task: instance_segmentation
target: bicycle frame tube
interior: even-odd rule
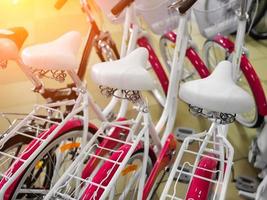
[[[172,65],[170,77],[170,82],[168,90],[166,102],[165,107],[163,113],[164,114],[165,109],[167,110],[168,114],[168,118],[161,142],[163,145],[166,141],[168,136],[171,132],[174,126],[177,110],[177,100],[179,85],[181,79],[184,61],[188,41],[187,24],[188,26],[187,21],[189,14],[189,13],[184,14],[186,15],[180,15],[180,17],[179,26],[177,30],[178,35],[177,33],[178,38],[177,38],[174,52]]]
[[[243,48],[245,35],[246,29],[246,20],[240,19],[238,23],[238,27],[235,44],[235,49],[233,58],[232,62],[233,66],[233,77],[236,82],[240,76],[240,69],[241,57],[243,53]]]
[[[186,51],[186,56],[188,59],[190,61],[197,71],[201,78],[205,78],[205,77],[209,76],[210,73],[206,66],[193,47],[188,47]],[[164,35],[164,37],[165,37],[174,43],[176,43],[176,34],[173,32],[169,32]]]
[[[77,114],[82,111],[84,112],[84,116],[82,118],[84,124],[88,124],[89,119],[87,109],[90,104],[93,110],[102,121],[107,122],[106,118],[102,113],[99,107],[94,102],[92,98],[89,93],[85,90],[81,82],[75,72],[71,71],[67,71],[72,78],[75,83],[79,88],[80,93],[74,105],[73,109],[59,125],[50,126],[52,127],[43,133],[38,135],[36,139],[33,140],[26,149],[26,150],[20,157],[26,162],[18,161],[13,163],[11,167],[8,171],[9,179],[5,179],[5,178],[0,181],[0,186],[2,191],[4,191],[2,198],[6,199],[10,196],[15,188],[17,182],[26,168],[41,151],[46,147],[48,143],[62,134],[66,129],[70,127],[75,126],[75,124],[72,125],[71,119]],[[88,127],[84,125],[83,134],[83,141],[82,148],[85,145],[88,131]],[[50,106],[54,106],[57,104],[53,104]],[[32,112],[29,116],[34,114]],[[23,125],[24,121],[20,124]],[[20,125],[16,126],[20,128]],[[15,128],[13,131],[17,131]]]
[[[167,94],[167,93],[169,82],[168,78],[165,71],[164,70],[155,52],[150,44],[148,40],[149,39],[144,36],[137,40],[137,44],[141,47],[143,47],[147,49],[149,53],[149,60],[151,65],[159,80],[165,94],[166,96]]]

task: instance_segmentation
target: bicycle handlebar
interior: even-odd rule
[[[117,16],[118,15],[128,6],[135,1],[133,0],[122,0],[114,6],[111,11],[113,15]]]
[[[59,10],[64,6],[67,1],[68,0],[57,0],[54,6],[55,8]]]

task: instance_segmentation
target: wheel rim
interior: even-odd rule
[[[163,36],[160,40],[160,51],[165,64],[166,65],[169,72],[171,71],[172,62],[173,58],[173,55],[175,47],[175,43],[164,37]],[[187,58],[184,61],[183,72],[182,77],[182,81],[184,82],[192,80],[199,79],[200,77],[195,69]]]
[[[113,189],[114,189],[114,197],[112,193],[111,195],[112,199],[121,199],[119,198],[132,200],[137,199],[138,186],[140,173],[141,171],[144,154],[143,152],[139,152],[139,153],[134,154],[129,160],[118,179]],[[147,164],[147,174],[149,174],[152,169],[152,161],[149,156],[149,158]],[[129,191],[125,192],[124,188],[127,188],[125,187],[130,187]],[[133,183],[130,182],[132,181]]]
[[[82,131],[74,131],[66,134],[49,144],[47,150],[41,152],[38,157],[39,159],[35,159],[31,165],[28,168],[17,187],[14,196],[17,199],[43,199],[44,194],[20,194],[21,189],[38,189],[42,190],[47,191],[51,188],[52,176],[54,184],[58,179],[70,165],[79,153],[80,147],[70,148],[68,150],[68,144],[81,143]],[[60,165],[59,170],[55,170],[55,160],[60,156],[62,156],[61,164]],[[41,168],[42,172],[39,172]]]

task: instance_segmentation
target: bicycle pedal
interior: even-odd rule
[[[251,193],[255,193],[257,190],[259,184],[257,180],[257,179],[250,177],[245,176],[241,176],[237,178],[236,183],[236,188],[239,190]]]
[[[174,178],[174,180],[175,180],[179,179],[177,180],[182,183],[187,184],[190,182],[190,177],[192,176],[185,174],[186,173],[190,173],[190,169],[184,167],[183,169],[181,172],[180,170],[183,168],[180,166],[178,166],[178,169],[180,172],[179,173],[177,172]],[[185,173],[183,173],[184,171]]]
[[[185,138],[196,133],[194,129],[183,127],[178,127],[177,129],[176,127],[175,133],[177,140],[183,142]]]

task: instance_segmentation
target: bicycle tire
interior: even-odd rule
[[[204,43],[203,48],[204,56],[203,54],[204,59],[204,63],[205,61],[207,67],[212,71],[220,61],[225,60],[231,60],[231,53],[226,49],[216,42],[212,40],[208,40]],[[252,110],[250,111],[252,115],[251,114],[251,119],[245,119],[245,117],[242,117],[249,114],[249,112],[241,114],[238,114],[236,118],[239,123],[245,126],[250,128],[254,128],[259,127],[262,123],[264,119],[264,117],[259,114],[257,105],[255,104],[256,105],[253,111]],[[210,62],[211,54],[208,52],[210,51],[212,47],[217,48],[224,51],[221,55],[223,56],[214,62],[216,62],[217,63],[212,63]],[[241,85],[245,86],[249,86],[249,85],[246,78],[243,73],[242,73],[238,83],[241,84],[241,80],[242,81],[246,81],[244,82],[246,83]],[[255,101],[255,98],[252,91],[250,87],[246,88],[245,90],[248,91],[253,97]],[[217,52],[215,51],[217,50],[213,49],[214,52]],[[255,109],[255,113],[254,111]]]
[[[25,183],[29,177],[28,175],[31,175],[32,170],[35,168],[37,163],[43,158],[44,158],[48,151],[49,155],[51,153],[47,150],[51,150],[54,149],[58,144],[62,142],[64,138],[70,138],[75,136],[76,137],[82,136],[82,127],[78,128],[76,128],[63,133],[58,137],[54,140],[51,141],[43,150],[31,163],[28,167],[27,169],[19,179],[19,180],[16,184],[12,199],[15,198],[17,199],[18,197],[20,198],[24,196],[20,194],[19,195],[19,190],[23,185],[27,185]],[[42,187],[45,188],[51,187],[51,183],[52,177],[53,177],[55,172],[53,163],[55,158],[51,152],[52,156],[47,156],[53,158],[49,160],[45,163],[41,165],[46,166],[45,177]],[[95,129],[93,129],[89,128],[88,132],[92,135],[95,133]],[[44,197],[40,194],[40,198],[37,197],[37,199],[41,199]],[[34,198],[31,195],[30,198]]]
[[[248,13],[250,17],[249,18],[247,24],[248,29],[251,25],[253,19],[253,23],[252,28],[256,26],[260,21],[265,14],[267,7],[267,1],[265,0],[258,0],[259,5],[258,3],[257,13],[254,19],[253,18],[256,7],[255,8],[257,0],[253,0],[249,9]]]
[[[263,40],[267,39],[267,25],[266,21],[267,15],[267,0],[266,3],[266,7],[264,11],[261,16],[261,20],[254,26],[252,28],[250,32],[250,35],[253,39],[258,40]]]

